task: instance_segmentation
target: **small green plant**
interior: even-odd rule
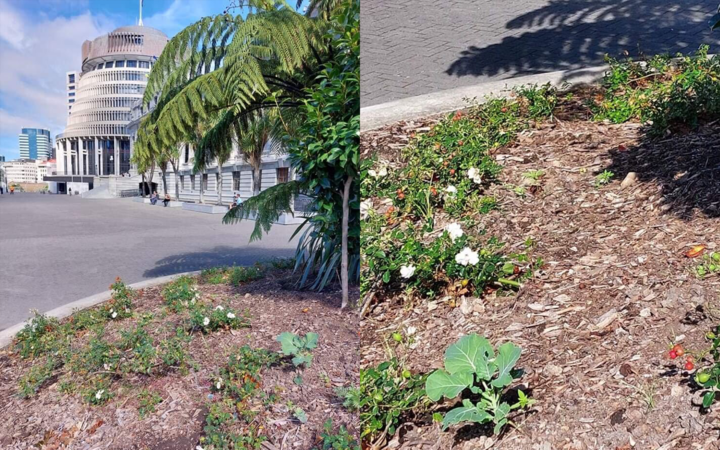
[[[522,391],[518,391],[518,401],[513,404],[503,401],[506,388],[522,373],[513,368],[520,357],[521,349],[509,342],[498,347],[497,354],[487,339],[474,333],[463,337],[445,351],[444,369],[435,370],[427,379],[426,384],[427,397],[434,401],[438,401],[443,397],[453,399],[468,389],[474,396],[480,396],[476,404],[469,398],[463,398],[461,407],[454,408],[445,415],[442,423],[443,429],[460,422],[494,423],[494,431],[497,435],[509,421],[508,415],[513,410],[527,407],[533,403]]]
[[[252,395],[260,385],[260,371],[277,363],[279,359],[278,354],[264,349],[254,349],[246,345],[233,352],[229,357],[227,366],[221,369],[212,386],[213,391],[223,392],[240,401],[245,399]]]
[[[59,362],[53,357],[48,357],[43,363],[32,366],[26,375],[20,378],[19,383],[20,389],[19,393],[21,397],[26,398],[34,396],[45,382],[52,377],[54,370],[59,366]]]
[[[262,443],[266,440],[265,436],[260,435],[257,424],[250,423],[243,427],[239,427],[240,418],[237,412],[236,404],[230,399],[224,399],[224,400],[210,404],[210,410],[206,418],[206,424],[204,428],[205,435],[199,439],[202,447],[217,450],[251,450],[260,449]]]
[[[165,286],[162,292],[162,296],[166,305],[176,313],[193,306],[200,298],[200,294],[195,284],[194,279],[188,276],[181,276]]]
[[[257,266],[250,266],[246,267],[233,267],[230,271],[230,284],[237,286],[248,282],[257,280],[262,278],[264,275],[261,267]]]
[[[716,274],[720,274],[720,252],[711,252],[707,254],[704,254],[702,258],[702,262],[694,268],[695,273],[699,278],[703,278],[709,275]]]
[[[203,283],[208,284],[222,284],[226,282],[228,269],[224,267],[213,267],[215,268],[203,269],[200,275],[200,279]]]
[[[596,176],[594,182],[594,186],[596,187],[600,187],[609,184],[611,180],[614,176],[615,175],[612,171],[605,170],[604,171]]]
[[[361,438],[372,442],[382,437],[383,433],[392,436],[398,427],[406,417],[424,410],[426,403],[423,399],[425,395],[425,376],[412,373],[401,365],[397,358],[393,358],[374,367],[360,370],[360,395],[357,396],[360,410],[360,416]]]
[[[295,266],[296,262],[294,258],[273,258],[270,262],[273,268],[282,270],[293,269]]]
[[[716,402],[720,400],[718,397],[720,392],[720,324],[714,329],[716,330],[706,333],[706,339],[710,342],[710,346],[701,356],[708,355],[711,360],[695,374],[694,381],[704,390],[702,405],[703,409],[708,409]]]
[[[98,308],[98,312],[108,320],[118,320],[130,317],[132,316],[133,303],[132,302],[137,295],[135,291],[127,286],[118,276],[110,287],[112,291],[111,299]]]
[[[110,387],[111,382],[107,377],[99,376],[100,377],[95,377],[83,391],[83,399],[88,403],[97,406],[104,404],[113,397]]]
[[[163,401],[162,397],[156,392],[145,389],[142,389],[138,395],[139,406],[138,407],[138,411],[140,419],[144,419],[147,415],[155,412],[156,410],[155,406],[159,404]]]
[[[531,170],[522,174],[523,177],[532,181],[533,182],[538,182],[541,178],[545,176],[545,172],[542,170],[537,169],[539,170]]]
[[[313,358],[312,351],[317,347],[318,339],[318,334],[311,332],[302,337],[293,333],[287,332],[282,332],[276,339],[281,345],[281,351],[284,356],[292,356],[292,363],[296,368],[304,364],[306,367],[310,367]]]
[[[308,419],[306,412],[301,408],[300,407],[296,407],[293,412],[293,417],[303,424],[307,423]]]
[[[336,387],[334,391],[337,397],[343,401],[343,407],[350,411],[355,411],[360,409],[362,392],[360,391],[359,387],[354,387]]]
[[[355,438],[349,434],[345,426],[341,425],[337,432],[333,432],[333,424],[331,419],[328,419],[323,426],[323,431],[320,435],[321,443],[321,447],[315,447],[315,450],[360,450],[360,446]]]

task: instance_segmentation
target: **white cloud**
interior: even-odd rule
[[[116,26],[103,16],[94,16],[88,12],[75,16],[51,18],[27,15],[12,7],[4,0],[0,1],[0,135],[6,143],[12,135],[16,139],[21,127],[41,127],[50,129],[53,137],[64,129],[66,122],[66,111],[65,72],[79,69],[81,61],[81,46],[84,41],[111,31]]]
[[[201,1],[173,0],[172,4],[164,11],[148,17],[143,17],[143,24],[164,31],[170,38],[186,27],[206,16],[221,14],[223,11],[223,5],[226,5],[225,1]]]

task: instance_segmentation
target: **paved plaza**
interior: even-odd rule
[[[712,53],[720,52],[720,32],[711,33],[707,22],[718,6],[718,0],[679,1],[657,0],[452,0],[440,3],[430,0],[362,0],[361,17],[361,98],[363,107],[419,95],[523,75],[586,67],[603,63],[604,54],[619,55],[626,51],[635,56],[639,52],[650,54],[695,50],[703,43],[710,44]]]
[[[94,200],[59,195],[17,194],[0,196],[0,330],[26,319],[30,308],[46,311],[81,298],[107,290],[109,285],[118,275],[128,284],[146,279],[220,265],[248,265],[257,261],[294,255],[295,242],[287,242],[298,225],[274,225],[269,236],[250,244],[249,238],[254,222],[244,222],[234,225],[222,225],[222,215],[213,215],[137,203],[127,199]]]

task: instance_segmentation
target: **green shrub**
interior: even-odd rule
[[[264,349],[254,349],[246,345],[230,355],[227,366],[222,368],[213,383],[212,390],[225,393],[240,401],[245,399],[254,393],[260,387],[260,371],[264,368],[270,367],[279,361],[278,354]]]
[[[224,400],[210,404],[210,410],[206,418],[206,424],[204,428],[205,435],[200,440],[202,447],[217,450],[233,449],[240,450],[260,449],[262,444],[267,438],[259,434],[258,426],[254,423],[250,423],[245,426],[240,426],[237,414],[237,405],[230,399],[224,399]]]
[[[236,286],[245,283],[263,278],[264,275],[261,267],[255,266],[250,266],[246,267],[233,267],[230,271],[230,283]]]
[[[518,391],[519,401],[511,405],[503,400],[505,389],[522,373],[514,368],[521,354],[520,348],[511,343],[506,343],[498,347],[497,354],[488,340],[473,333],[462,338],[446,350],[444,364],[445,368],[437,370],[427,378],[425,388],[428,398],[436,402],[443,397],[453,399],[468,389],[474,396],[463,398],[461,407],[454,408],[445,415],[442,424],[444,429],[451,425],[463,422],[494,423],[494,431],[497,435],[508,422],[508,415],[512,410],[526,407],[532,403],[522,391]],[[472,398],[480,397],[477,403],[473,403]]]
[[[156,410],[155,406],[159,404],[163,401],[162,397],[156,392],[146,389],[142,389],[138,395],[139,404],[138,411],[140,419],[144,419],[147,415],[155,412]]]
[[[720,273],[720,252],[711,252],[702,256],[702,262],[695,267],[694,270],[696,274],[699,278],[703,278],[708,275],[711,275],[716,273]]]
[[[57,336],[55,333],[58,329],[60,325],[57,319],[40,314],[38,311],[33,311],[34,315],[23,328],[15,337],[15,349],[23,358],[36,357],[57,348]]]
[[[371,442],[386,430],[389,436],[393,435],[406,416],[424,410],[424,391],[425,376],[412,374],[401,366],[397,359],[393,358],[389,361],[384,362],[374,368],[360,369],[360,417],[361,437]]]
[[[703,389],[703,396],[702,407],[708,409],[717,401],[720,391],[720,325],[718,325],[713,332],[709,332],[706,337],[710,342],[710,348],[705,352],[713,359],[695,373],[694,381]]]
[[[55,369],[59,366],[59,362],[53,357],[48,357],[43,363],[32,366],[28,373],[21,377],[19,381],[20,391],[19,393],[21,397],[26,398],[35,395],[45,382],[52,377]]]
[[[193,330],[200,330],[206,333],[223,328],[230,329],[249,327],[250,323],[247,313],[241,314],[232,308],[219,305],[217,306],[196,304],[190,311],[190,328]]]
[[[166,305],[175,312],[179,312],[195,304],[200,297],[199,291],[195,285],[195,280],[188,276],[181,276],[165,286],[162,292],[162,296]]]
[[[224,267],[213,267],[215,268],[204,269],[201,273],[200,278],[203,283],[210,284],[222,284],[226,282],[227,273],[228,269]]]
[[[333,432],[333,428],[332,419],[328,419],[324,424],[323,431],[320,435],[321,443],[321,447],[317,447],[313,450],[360,450],[360,446],[355,438],[349,434],[345,426],[341,426],[337,432]]]

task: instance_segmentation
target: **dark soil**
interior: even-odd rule
[[[339,312],[340,292],[331,290],[324,293],[292,290],[292,277],[285,272],[275,271],[265,279],[238,287],[199,284],[202,300],[228,304],[239,311],[248,310],[252,328],[223,331],[202,335],[195,335],[188,352],[196,367],[184,376],[178,372],[150,377],[141,376],[121,381],[114,398],[101,407],[88,406],[79,395],[66,395],[59,392],[57,383],[43,387],[35,397],[23,400],[17,396],[18,380],[32,364],[6,351],[0,357],[0,449],[112,449],[195,450],[202,435],[209,404],[219,398],[210,391],[213,376],[221,366],[225,365],[231,352],[242,345],[279,351],[280,345],[274,338],[284,331],[304,334],[311,331],[319,334],[319,347],[313,351],[314,359],[311,367],[300,371],[303,381],[301,386],[293,382],[296,373],[292,365],[274,366],[261,372],[263,391],[278,394],[278,401],[261,410],[258,419],[268,440],[262,446],[266,449],[311,449],[316,445],[325,421],[331,418],[335,427],[345,424],[352,433],[356,433],[357,417],[346,411],[334,392],[334,387],[358,385],[358,347],[357,320],[354,314]],[[162,309],[161,286],[145,290],[135,304],[135,313],[158,312]],[[159,392],[163,400],[154,412],[140,420],[138,412],[138,393],[143,387]],[[294,419],[288,407],[289,402],[307,412],[308,422],[303,424]],[[127,328],[135,319],[127,319],[107,325]]]
[[[505,242],[507,251],[524,251],[524,243],[529,236],[537,243],[529,253],[544,260],[544,267],[516,293],[494,293],[482,298],[441,298],[432,303],[398,297],[372,303],[361,324],[361,366],[373,366],[387,358],[383,343],[391,332],[417,327],[415,349],[397,350],[414,372],[425,372],[442,366],[444,350],[460,336],[473,332],[486,336],[495,344],[511,340],[524,349],[519,365],[527,372],[520,382],[537,402],[528,413],[514,416],[517,428],[508,427],[499,438],[480,426],[466,425],[443,432],[424,417],[412,418],[387,446],[405,449],[647,449],[720,449],[720,406],[701,414],[698,395],[688,383],[689,375],[667,357],[670,342],[682,342],[688,349],[705,347],[704,334],[720,322],[720,276],[697,279],[689,269],[699,262],[684,255],[691,246],[704,243],[709,251],[720,251],[720,126],[710,123],[693,132],[650,141],[639,124],[612,125],[585,121],[585,114],[577,109],[521,134],[515,144],[493,152],[504,168],[499,181],[487,193],[498,198],[500,209],[478,217],[485,229]],[[364,158],[374,153],[393,166],[403,164],[399,152],[411,135],[428,130],[437,119],[397,124],[361,135],[361,152]],[[537,186],[528,186],[526,197],[517,196],[510,187],[528,184],[522,173],[539,169],[546,172]],[[594,177],[607,168],[616,174],[608,186],[594,187]],[[635,181],[621,184],[630,171],[635,173]],[[455,402],[436,406],[441,412]]]

